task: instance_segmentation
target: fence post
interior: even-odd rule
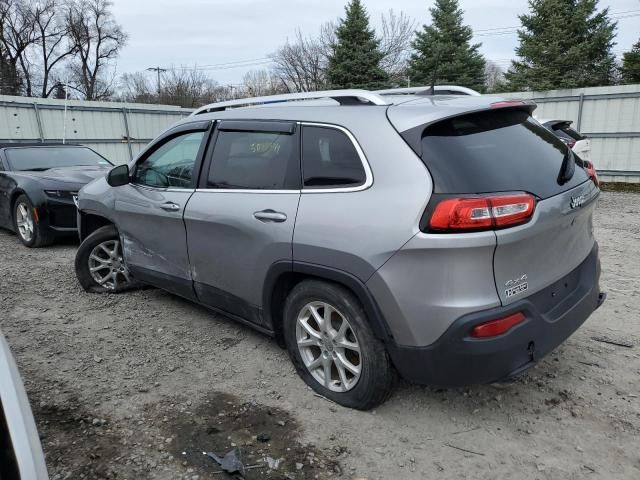
[[[133,160],[133,154],[132,150],[130,134],[126,109],[125,107],[122,107],[122,112],[124,121],[125,131],[127,142],[129,153],[130,161]]]
[[[584,94],[582,91],[579,96],[578,119],[577,117],[576,127],[576,131],[581,132],[581,127],[583,110],[584,100]]]
[[[40,141],[40,142],[44,142],[44,134],[40,114],[37,103],[35,102],[34,101],[33,105],[39,133]]]

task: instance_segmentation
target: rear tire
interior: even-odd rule
[[[134,283],[123,260],[119,234],[114,225],[107,225],[96,230],[83,241],[77,251],[75,259],[75,271],[79,282],[85,291],[96,293],[117,293],[135,287]]]
[[[13,206],[13,222],[15,231],[22,244],[30,248],[36,248],[46,246],[53,243],[54,237],[52,233],[45,227],[41,226],[36,220],[34,213],[34,207],[28,196],[22,194],[16,200]]]
[[[369,326],[363,309],[356,297],[347,289],[332,283],[315,280],[305,280],[294,287],[286,299],[284,310],[284,338],[291,359],[299,375],[311,388],[323,396],[346,407],[362,410],[371,409],[387,400],[393,391],[396,379],[396,374],[384,345],[373,333]]]

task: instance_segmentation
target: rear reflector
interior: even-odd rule
[[[514,195],[498,195],[482,197],[464,198],[453,198],[444,200],[437,204],[429,223],[431,230],[441,232],[452,232],[487,230],[495,228],[503,228],[518,225],[527,222],[533,214],[535,207],[535,198],[529,194],[518,194]]]
[[[517,325],[524,321],[526,318],[523,313],[517,312],[506,317],[486,322],[475,326],[471,332],[471,337],[480,338],[495,337],[504,334]]]

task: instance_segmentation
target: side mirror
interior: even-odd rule
[[[112,187],[116,187],[126,185],[130,183],[130,177],[129,168],[127,164],[117,166],[108,172],[107,179],[108,184]]]

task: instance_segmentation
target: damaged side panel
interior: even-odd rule
[[[168,190],[152,189],[136,185],[121,186],[115,204],[118,218],[117,222],[122,241],[124,258],[131,272],[141,280],[189,298],[194,298],[187,249],[186,233],[183,218],[184,208],[195,190],[188,189],[177,190]]]

